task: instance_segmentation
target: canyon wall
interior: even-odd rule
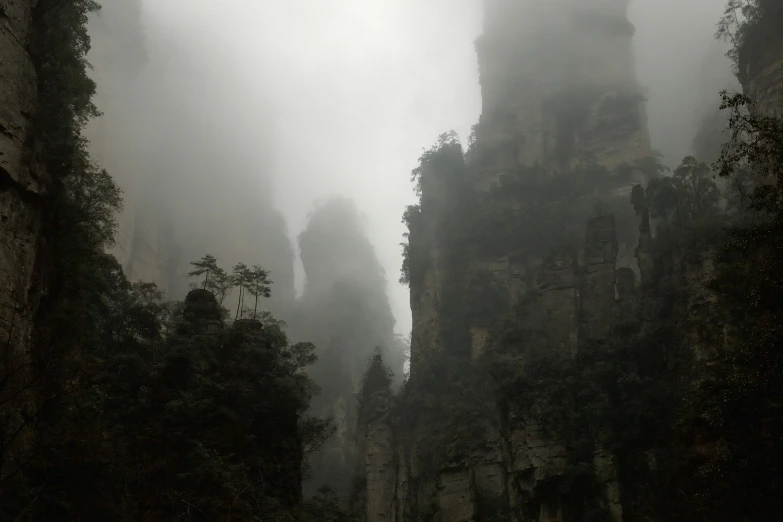
[[[483,155],[490,156],[491,160],[480,159],[474,173],[478,186],[493,184],[504,170],[521,165],[543,164],[561,170],[586,161],[596,161],[610,169],[650,155],[644,100],[636,81],[631,38],[635,30],[627,18],[627,0],[590,1],[558,0],[550,2],[510,2],[506,0],[489,0],[484,2],[484,34],[476,41],[483,103],[482,114],[474,135]]]
[[[599,436],[590,448],[588,462],[599,488],[578,508],[557,485],[572,464],[574,450],[529,413],[530,404],[487,394],[490,387],[480,377],[488,354],[500,351],[510,367],[525,364],[527,350],[538,350],[571,360],[582,350],[601,345],[615,327],[634,317],[639,305],[641,267],[650,260],[633,254],[641,234],[630,201],[631,187],[645,178],[636,164],[651,156],[643,99],[635,80],[631,41],[634,30],[627,18],[625,1],[512,2],[508,0],[485,0],[485,31],[477,42],[484,108],[468,152],[448,136],[424,156],[418,173],[422,200],[406,214],[410,227],[408,251],[412,314],[411,378],[394,408],[382,390],[376,393],[375,410],[358,425],[358,488],[353,497],[362,521],[436,520],[443,522],[486,520],[554,522],[579,519],[593,511],[622,521],[620,486],[613,453]],[[508,315],[524,338],[517,350],[509,349],[498,322]],[[459,411],[459,404],[471,405],[451,425],[449,409]],[[453,363],[461,369],[451,374],[446,368]],[[430,402],[445,401],[442,411]]]
[[[765,15],[747,34],[738,53],[738,77],[743,87],[745,94],[755,102],[758,110],[764,114],[781,116],[783,112],[783,35],[780,30],[781,8],[777,6],[773,7],[774,2],[764,2]]]
[[[42,164],[34,133],[33,124],[37,109],[36,69],[29,51],[34,36],[33,19],[34,2],[26,0],[1,0],[0,5],[0,329],[6,351],[12,347],[28,347],[42,288],[36,277],[36,263],[41,240],[42,212],[50,179]],[[15,352],[14,357],[23,355]]]

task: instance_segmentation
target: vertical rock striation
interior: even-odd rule
[[[619,177],[624,166],[651,155],[643,100],[635,78],[626,0],[523,2],[507,0],[485,0],[485,30],[477,45],[484,107],[469,152],[463,157],[460,144],[447,140],[423,156],[419,174],[422,202],[407,215],[410,229],[408,258],[413,318],[410,381],[397,406],[402,410],[420,408],[416,421],[404,422],[383,410],[384,428],[360,420],[357,433],[360,448],[377,448],[358,469],[363,520],[466,522],[475,521],[562,522],[574,520],[574,505],[556,485],[567,475],[574,449],[529,414],[531,404],[507,397],[478,398],[488,392],[479,383],[462,390],[449,389],[437,366],[466,358],[478,374],[486,355],[500,347],[496,322],[507,313],[515,316],[525,349],[553,353],[567,360],[588,347],[598,350],[615,326],[632,321],[638,304],[640,270],[629,247],[618,240],[619,229],[635,229],[629,195],[637,173],[547,207],[545,188],[582,184],[576,169],[594,169]],[[588,459],[598,489],[593,500],[615,521],[622,521],[621,489],[615,459],[604,438],[598,437]],[[431,387],[442,390],[428,397],[456,405],[476,398],[476,404],[457,425],[473,427],[450,432],[448,421],[428,404],[418,404],[412,396]],[[564,207],[583,205],[592,198],[618,199],[630,223],[616,223],[615,214],[601,210],[580,214]],[[526,363],[526,354],[512,349],[503,353],[510,365]],[[520,193],[504,187],[510,175],[523,184]],[[432,464],[432,450],[443,454],[437,464]],[[468,417],[477,413],[482,420],[474,425]],[[569,230],[583,230],[580,241]],[[560,209],[563,219],[550,219]]]
[[[33,34],[33,10],[35,2],[28,0],[0,0],[0,333],[5,350],[15,347],[27,347],[31,334],[32,322],[37,310],[41,290],[36,282],[36,262],[39,246],[43,205],[49,179],[37,155],[36,142],[32,125],[37,106],[37,93],[35,65],[28,51]]]
[[[643,99],[636,81],[631,40],[635,30],[627,18],[627,0],[557,0],[546,2],[485,0],[484,34],[477,41],[483,108],[475,137],[481,149],[480,167],[475,172],[477,187],[487,187],[496,183],[503,173],[518,166],[546,165],[558,169],[565,169],[586,161],[596,161],[610,169],[650,155],[650,150]]]
[[[783,116],[783,34],[780,29],[780,21],[783,16],[783,9],[773,1],[769,2],[764,1],[763,6],[765,15],[749,30],[739,50],[738,77],[746,95],[755,102],[757,110],[766,115]]]

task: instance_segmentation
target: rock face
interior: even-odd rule
[[[770,115],[783,116],[783,35],[776,24],[762,22],[761,26],[752,33],[740,54],[739,77],[746,95],[756,103],[756,108],[763,114]]]
[[[422,514],[422,505],[430,505],[442,522],[466,522],[478,520],[564,521],[564,508],[557,496],[541,495],[545,485],[565,473],[568,449],[538,424],[525,417],[522,406],[509,403],[505,412],[497,411],[497,427],[487,426],[482,443],[473,445],[464,453],[455,455],[452,463],[437,472],[435,479],[423,477],[416,461],[417,428],[406,435],[393,436],[406,428],[396,425],[388,413],[388,405],[378,409],[372,422],[360,423],[357,435],[360,458],[359,475],[366,483],[362,498],[367,521],[407,521],[412,508],[410,499],[418,499],[417,513]],[[615,269],[617,255],[614,216],[608,215],[592,219],[587,225],[587,236],[582,265],[573,249],[556,250],[531,271],[522,316],[527,316],[526,331],[535,332],[527,341],[538,343],[543,349],[560,351],[565,356],[574,355],[581,344],[603,341],[621,314],[622,302],[616,296],[620,280],[626,287],[622,294],[630,301],[638,288],[634,273],[626,268]],[[602,501],[617,522],[623,519],[619,484],[613,456],[609,450],[598,444],[594,452],[594,471],[604,492]],[[486,336],[476,335],[482,328],[474,325],[472,358],[480,360]],[[441,419],[430,418],[420,421],[437,426]]]
[[[583,240],[543,247],[511,234],[501,246],[486,247],[486,237],[498,231],[490,227],[477,236],[462,236],[463,229],[510,208],[515,219],[530,220],[511,194],[493,202],[506,174],[524,172],[538,164],[548,177],[566,176],[581,164],[596,164],[610,171],[650,155],[643,100],[635,81],[631,47],[633,29],[626,17],[626,0],[528,2],[485,0],[485,33],[477,42],[484,110],[464,162],[459,144],[443,144],[436,158],[421,164],[421,205],[410,217],[409,256],[413,321],[410,383],[414,388],[437,384],[429,367],[443,355],[469,359],[477,368],[495,341],[491,327],[503,310],[513,310],[524,336],[524,348],[555,352],[567,359],[587,347],[601,346],[615,326],[631,320],[638,305],[640,268],[631,248],[618,242],[619,227],[636,229],[630,204],[631,180],[621,189],[596,190],[598,197],[617,197],[625,202],[631,223],[617,223],[614,213],[599,211],[586,221],[562,225],[584,230]],[[424,410],[414,423],[403,423],[382,407],[373,421],[358,425],[360,520],[386,521],[435,520],[440,522],[499,521],[534,522],[571,522],[572,508],[552,485],[565,475],[572,449],[527,414],[529,405],[499,398],[481,407],[483,423],[469,440],[462,432],[449,433],[443,419]],[[612,452],[598,439],[589,458],[599,491],[594,499],[614,521],[622,520],[621,486]],[[425,442],[435,431],[447,450],[445,459],[433,469]],[[416,407],[401,397],[401,409]],[[483,390],[476,388],[464,392],[479,395]],[[522,224],[535,230],[536,222]]]
[[[0,326],[5,346],[27,346],[30,337],[32,321],[37,310],[41,290],[35,281],[35,268],[40,236],[42,206],[47,184],[47,174],[37,159],[32,124],[37,104],[36,70],[27,50],[32,36],[32,10],[35,2],[27,0],[0,0]]]
[[[627,0],[556,0],[547,2],[486,0],[484,30],[476,45],[478,54],[483,103],[482,115],[476,130],[476,141],[481,144],[481,155],[491,157],[490,161],[483,160],[475,173],[477,186],[486,187],[496,183],[502,173],[519,165],[548,165],[555,168],[568,168],[586,160],[594,160],[610,169],[651,154],[643,100],[636,82],[631,41],[635,30],[627,18]]]

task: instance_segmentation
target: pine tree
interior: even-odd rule
[[[199,277],[204,275],[205,279],[202,288],[205,289],[210,285],[210,275],[216,274],[220,269],[218,268],[216,259],[214,256],[207,254],[201,260],[189,263],[196,268],[187,274],[191,277]]]

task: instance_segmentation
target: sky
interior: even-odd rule
[[[193,65],[210,77],[211,96],[228,99],[222,106],[241,122],[258,117],[269,131],[257,147],[272,152],[268,162],[275,204],[285,216],[293,244],[315,203],[336,194],[353,198],[364,219],[364,226],[385,269],[389,283],[389,296],[400,334],[410,331],[409,289],[398,284],[403,226],[400,221],[405,205],[415,202],[409,175],[424,147],[429,147],[441,132],[453,129],[465,140],[481,111],[477,64],[473,44],[481,29],[480,0],[145,0],[145,22],[152,34],[161,35],[185,50]],[[647,91],[650,132],[654,144],[670,163],[687,154],[704,97],[717,95],[716,84],[731,79],[721,47],[712,38],[723,0],[633,0],[630,17],[637,29],[635,48],[638,77]],[[297,269],[297,287],[303,288],[301,267]],[[243,139],[242,147],[255,146]]]

